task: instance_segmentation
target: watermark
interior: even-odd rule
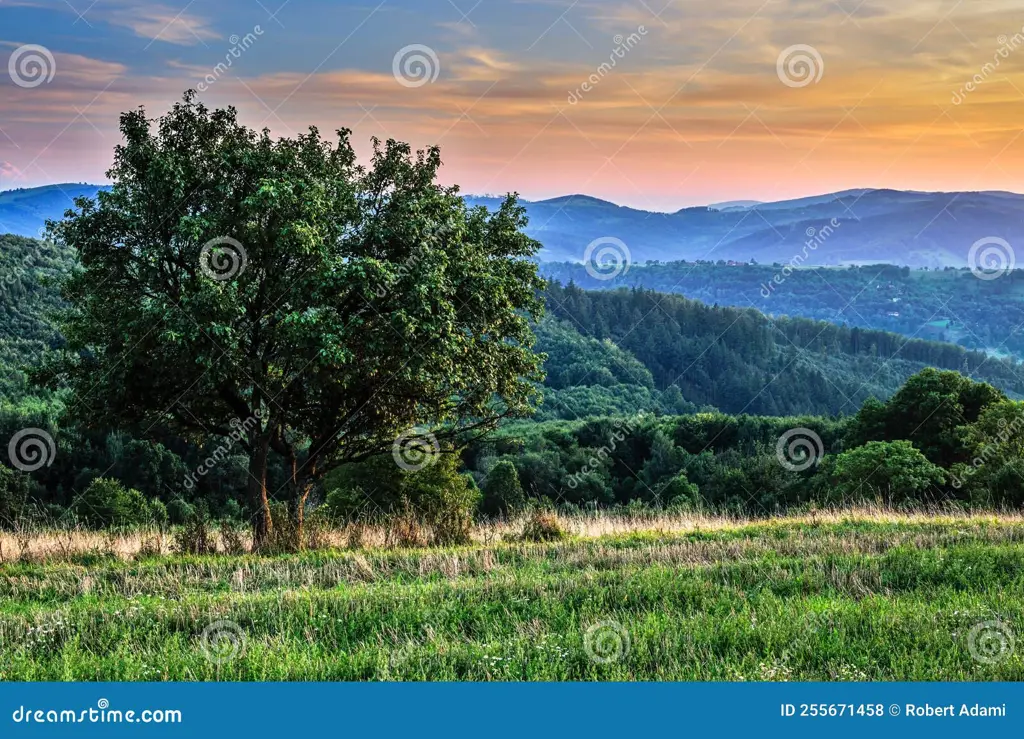
[[[236,239],[227,236],[223,236],[212,239],[204,244],[200,253],[200,269],[206,276],[215,281],[227,281],[241,275],[246,269],[248,260],[247,253],[242,244]]]
[[[612,38],[616,46],[609,55],[609,60],[600,64],[595,71],[573,91],[569,91],[567,99],[569,104],[574,105],[580,101],[585,93],[592,91],[617,65],[618,60],[623,59],[629,51],[636,47],[648,33],[644,25],[639,25],[636,31],[625,37],[621,34],[617,34]]]
[[[631,642],[630,635],[627,629],[617,622],[613,621],[602,621],[591,625],[585,630],[583,643],[584,650],[591,661],[598,664],[608,664],[620,661],[629,653]]]
[[[440,62],[436,53],[431,47],[421,44],[412,44],[401,48],[393,57],[392,70],[395,80],[404,87],[417,88],[436,81],[440,72]]]
[[[201,649],[205,658],[214,665],[222,665],[240,658],[245,654],[247,641],[246,634],[238,624],[229,620],[218,620],[208,625],[204,630],[201,637]]]
[[[965,101],[968,94],[974,91],[990,78],[991,76],[1001,64],[1002,60],[1006,59],[1019,48],[1024,45],[1024,28],[1019,32],[1015,33],[1011,38],[1001,34],[996,40],[1000,46],[996,51],[991,62],[986,62],[975,75],[957,90],[953,91],[951,100],[953,104],[959,106]]]
[[[56,456],[56,447],[53,437],[45,430],[33,427],[20,430],[13,435],[8,444],[8,457],[12,466],[23,472],[33,472],[45,466],[50,467]]]
[[[430,433],[420,433],[414,428],[406,431],[399,435],[393,443],[392,452],[393,459],[400,468],[408,472],[417,472],[433,464],[440,455],[440,446],[435,436]]]
[[[975,277],[984,280],[993,280],[1003,276],[1015,268],[1015,253],[1011,245],[1003,238],[991,236],[976,241],[970,248],[967,259],[968,266]]]
[[[244,438],[258,423],[262,414],[257,410],[253,415],[243,421],[233,417],[229,423],[232,429],[223,443],[218,446],[194,471],[186,477],[183,483],[186,490],[192,490],[202,477],[212,470],[228,456],[233,446]]]
[[[631,433],[642,417],[638,417],[634,419],[615,419],[613,422],[615,429],[609,438],[608,443],[592,453],[579,471],[570,475],[567,481],[568,487],[574,490],[591,474],[600,468],[603,461],[607,459],[620,443],[626,439],[627,435]]]
[[[584,252],[583,260],[587,273],[593,278],[599,280],[610,280],[627,273],[631,264],[631,253],[627,245],[618,238],[606,236],[594,240],[588,244]]]
[[[837,218],[833,218],[825,226],[819,229],[808,227],[805,232],[807,239],[800,254],[794,255],[786,266],[780,272],[775,274],[768,282],[762,284],[760,292],[761,296],[766,299],[770,297],[777,287],[783,283],[793,271],[803,265],[809,257],[811,253],[815,251],[827,241],[841,224]]]
[[[431,226],[421,241],[411,251],[408,257],[396,266],[393,272],[385,277],[381,282],[374,287],[373,291],[377,298],[384,298],[393,288],[395,284],[411,274],[416,266],[422,262],[428,255],[431,249],[444,250],[444,239],[452,230],[448,225],[435,228]]]
[[[1024,430],[1024,414],[1018,414],[1009,424],[1003,417],[997,420],[998,431],[993,439],[983,445],[977,455],[973,458],[969,467],[960,468],[950,474],[951,484],[956,489],[961,489],[969,478],[976,474],[979,469],[999,455],[1000,445],[1005,444]]]
[[[968,649],[973,659],[982,664],[997,664],[1006,660],[1014,653],[1015,641],[1013,630],[1007,623],[997,620],[991,620],[976,624],[970,630],[967,636]]]
[[[229,37],[229,42],[232,46],[225,55],[224,60],[213,67],[212,71],[203,78],[197,85],[197,90],[204,93],[223,76],[233,66],[234,60],[239,59],[245,51],[255,44],[259,37],[263,35],[263,31],[259,25],[255,25],[252,30],[243,37],[233,34]]]
[[[33,44],[26,44],[15,49],[8,60],[8,72],[15,85],[24,88],[34,88],[52,81],[56,72],[56,64],[53,54],[44,46]]]
[[[796,44],[788,47],[780,52],[777,61],[777,74],[780,81],[788,87],[801,88],[820,81],[824,72],[824,61],[821,55],[815,47],[803,44]]]
[[[16,723],[35,723],[42,724],[65,723],[101,723],[105,724],[126,723],[171,723],[180,724],[183,720],[182,711],[175,709],[159,709],[127,710],[111,709],[109,699],[100,698],[95,707],[81,710],[63,709],[36,709],[22,705],[13,711],[12,720]]]
[[[817,464],[824,454],[823,442],[818,434],[809,428],[799,427],[787,431],[779,437],[776,448],[776,456],[781,465],[788,470],[795,472],[801,472]]]

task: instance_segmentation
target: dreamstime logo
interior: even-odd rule
[[[8,445],[8,456],[11,463],[16,469],[25,472],[33,472],[45,466],[50,466],[56,455],[56,448],[53,438],[47,431],[37,428],[26,428],[15,433]]]
[[[628,272],[631,262],[631,252],[625,243],[618,238],[610,237],[601,237],[589,243],[584,252],[583,260],[587,273],[593,278],[599,280],[610,280]]]
[[[591,661],[600,664],[607,664],[616,662],[622,659],[630,652],[630,634],[620,623],[613,621],[602,621],[589,626],[584,635],[584,649]]]
[[[993,56],[993,61],[983,64],[980,71],[957,90],[954,90],[951,100],[953,104],[959,106],[966,100],[966,96],[985,83],[1001,64],[1002,60],[1007,59],[1011,53],[1024,45],[1024,27],[1010,38],[1003,34],[996,39],[1000,46]]]
[[[577,472],[569,476],[567,483],[568,487],[574,490],[592,473],[599,469],[603,461],[607,459],[620,443],[624,441],[627,435],[633,432],[635,424],[643,420],[641,415],[634,419],[614,419],[615,428],[610,437],[607,444],[596,450],[585,462],[582,468]]]
[[[423,44],[412,44],[402,48],[394,55],[392,69],[394,77],[401,85],[412,88],[419,87],[437,80],[440,70],[440,63],[437,55],[433,49]]]
[[[798,472],[803,471],[815,465],[824,454],[823,442],[818,434],[812,430],[802,427],[788,430],[779,438],[776,449],[776,455],[778,460],[783,467],[791,471]]]
[[[228,456],[233,446],[240,441],[247,437],[251,430],[257,426],[262,414],[259,410],[242,422],[239,418],[232,418],[229,424],[233,430],[225,438],[225,442],[221,444],[198,466],[194,472],[187,475],[184,481],[184,487],[188,490],[192,490],[198,481]]]
[[[955,466],[950,475],[951,484],[957,490],[961,489],[968,479],[974,475],[983,466],[994,458],[998,458],[1001,448],[1013,438],[1024,432],[1024,414],[1018,413],[1009,424],[1005,418],[999,418],[997,422],[998,430],[995,434],[995,438],[984,444],[971,462],[970,466]]]
[[[247,33],[243,38],[234,33],[229,37],[229,41],[232,46],[225,55],[224,60],[213,67],[212,72],[206,75],[197,85],[197,91],[205,92],[214,84],[233,66],[234,60],[240,58],[243,52],[247,50],[264,34],[260,25],[255,25],[252,32]]]
[[[815,251],[831,237],[835,229],[840,227],[841,223],[838,219],[833,217],[827,224],[819,229],[808,227],[804,233],[808,237],[800,254],[795,255],[780,273],[776,273],[768,282],[762,284],[760,293],[762,297],[766,299],[770,297],[777,286],[782,284],[794,270],[798,268],[808,259],[810,252]]]
[[[822,56],[812,45],[798,44],[786,48],[780,54],[777,60],[777,73],[780,80],[787,86],[794,88],[801,88],[820,81],[824,71],[824,62]]]
[[[408,472],[417,472],[429,466],[435,462],[440,453],[440,448],[436,437],[431,433],[421,434],[414,429],[409,429],[394,440],[392,451],[393,459],[400,468]]]
[[[238,240],[225,236],[212,239],[204,244],[200,253],[200,268],[205,275],[216,281],[224,281],[231,280],[245,271],[247,264],[247,252]]]
[[[206,659],[216,665],[221,665],[244,656],[246,649],[246,635],[238,624],[229,620],[219,620],[210,624],[204,629],[201,639],[201,648]]]
[[[1009,243],[1004,239],[997,237],[986,237],[975,242],[970,248],[967,260],[971,272],[978,278],[984,280],[994,280],[1013,270],[1015,266],[1015,252]]]
[[[968,649],[972,657],[977,661],[984,664],[996,664],[1009,658],[1014,652],[1015,640],[1013,632],[1009,625],[1001,621],[994,620],[977,623],[969,632],[967,637]]]
[[[17,86],[25,88],[33,88],[45,83],[49,83],[54,78],[56,70],[55,60],[51,52],[44,46],[32,44],[18,46],[9,58],[8,69],[11,79]]]
[[[621,34],[617,34],[613,37],[613,41],[616,46],[611,53],[607,62],[602,62],[592,74],[574,91],[569,92],[567,100],[569,104],[574,105],[581,100],[584,94],[591,91],[595,86],[615,68],[619,59],[623,59],[629,51],[639,44],[643,37],[647,35],[647,29],[641,24],[637,30],[625,37]]]

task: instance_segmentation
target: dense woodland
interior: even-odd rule
[[[588,290],[640,287],[660,292],[679,293],[710,305],[752,307],[771,316],[790,316],[822,320],[853,327],[893,332],[909,337],[960,344],[966,348],[1024,357],[1024,270],[1013,270],[995,279],[979,280],[968,268],[918,269],[882,264],[842,267],[812,267],[792,269],[785,265],[671,261],[637,264],[611,279],[594,279],[580,263],[543,263],[542,274],[565,284],[571,281]]]

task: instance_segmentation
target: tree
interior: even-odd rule
[[[855,502],[861,500],[880,499],[887,504],[920,500],[931,487],[943,485],[946,481],[946,472],[931,462],[908,441],[898,440],[891,442],[869,442],[865,445],[840,454],[835,458],[830,477],[833,494],[843,502]]]
[[[505,514],[518,511],[524,508],[526,503],[525,495],[521,486],[515,465],[509,460],[501,460],[496,463],[487,476],[482,486],[483,497],[481,503],[482,512],[489,515]]]
[[[270,526],[267,457],[279,453],[289,467],[288,491],[300,534],[305,503],[314,485],[334,466],[390,451],[397,437],[406,433],[423,443],[449,445],[494,427],[501,418],[526,415],[542,376],[529,325],[542,311],[536,267],[529,259],[540,246],[522,233],[526,215],[512,194],[494,211],[467,207],[455,188],[436,184],[441,155],[436,147],[414,154],[406,143],[376,141],[370,167],[358,166],[346,129],[339,130],[336,145],[323,140],[315,127],[295,138],[274,139],[240,125],[233,108],[210,111],[188,94],[155,123],[141,109],[121,115],[122,144],[116,146],[108,191],[76,202],[76,209],[48,227],[54,242],[74,248],[81,266],[61,287],[69,307],[60,324],[68,346],[35,374],[38,382],[72,387],[72,414],[88,426],[153,431],[159,428],[197,440],[217,436],[235,441],[248,456],[248,494],[256,545],[265,541]]]
[[[929,460],[947,469],[955,463],[966,461],[968,452],[958,428],[976,422],[984,410],[991,405],[1005,401],[1007,396],[990,385],[973,381],[956,372],[927,368],[909,378],[903,386],[883,407],[876,401],[869,401],[858,414],[851,428],[851,442],[855,445],[870,440],[879,441],[910,440]]]
[[[32,485],[29,476],[0,464],[0,529],[16,524],[23,515],[31,493]]]

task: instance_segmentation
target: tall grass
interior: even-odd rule
[[[42,532],[28,545],[32,555],[9,557],[0,567],[0,680],[325,680],[340,679],[429,680],[782,680],[951,680],[1024,679],[1024,663],[1011,642],[1024,621],[1024,518],[1018,515],[866,511],[831,511],[773,520],[686,516],[572,517],[558,522],[571,536],[542,544],[520,540],[525,521],[503,522],[475,530],[473,545],[445,548],[385,548],[386,532],[363,531],[349,550],[351,532],[331,532],[337,547],[288,555],[176,555],[140,552],[142,533],[109,540],[79,532],[79,550],[69,553]]]

